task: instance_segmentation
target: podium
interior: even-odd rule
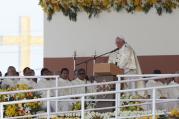
[[[121,74],[123,74],[123,70],[119,68],[114,64],[102,63],[98,63],[93,66],[93,71],[95,75],[95,79],[98,83],[103,82],[117,81],[117,79],[116,75]],[[104,101],[100,101],[99,103],[99,100],[96,104],[96,108],[110,107],[115,106],[115,102],[111,101],[106,102]],[[113,94],[108,94],[106,95],[99,95],[98,94],[97,99],[115,99],[115,95]],[[115,90],[115,85],[113,84],[106,86],[111,88],[110,89],[106,89],[98,90],[100,92],[111,91]],[[100,110],[97,112],[112,112],[115,110],[111,109],[107,109],[109,110]]]
[[[102,63],[97,63],[99,64],[94,64],[93,71],[95,75],[100,76],[115,76],[121,74],[123,74],[123,70],[118,67],[114,64]]]

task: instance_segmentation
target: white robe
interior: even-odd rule
[[[70,111],[72,108],[72,102],[68,101],[70,102],[66,101],[59,101],[58,105],[59,109],[58,107],[59,111]],[[62,79],[63,78],[59,78],[58,83],[58,85],[59,87],[70,86],[72,85],[71,81]],[[61,96],[71,95],[72,93],[72,92],[71,88],[64,88],[66,89],[61,89],[58,91],[58,95]],[[66,99],[61,99],[64,100]]]
[[[169,90],[167,89],[157,89],[156,92],[156,99],[160,99],[162,97],[169,98]],[[150,80],[149,80],[146,85],[146,87],[154,87],[165,86],[168,84],[164,84],[158,81]],[[168,110],[168,104],[166,103],[159,103],[157,104],[156,105],[156,109],[161,110]],[[152,90],[150,90],[149,92],[148,90],[148,96],[149,94],[152,99]],[[149,107],[150,109],[149,110],[153,109],[152,108],[151,104]]]
[[[174,87],[176,88],[169,88],[169,99],[179,99],[179,87]],[[177,102],[170,102],[168,108],[169,106],[169,109],[170,111],[175,108],[179,109],[179,101],[175,101]],[[179,84],[174,82],[173,80],[169,85],[179,85]]]
[[[36,85],[38,84],[31,79],[21,79],[16,83],[19,84],[25,84],[29,86],[30,88],[34,88],[33,89],[37,87]]]
[[[127,44],[124,44],[122,48],[110,54],[109,58],[108,63],[116,64],[119,68],[124,69],[124,74],[128,75],[131,74],[142,74],[140,66],[136,55],[135,54],[135,53],[131,46]],[[144,88],[145,86],[145,82],[143,81],[139,81],[137,82],[131,82],[127,83],[127,87],[126,85],[125,89],[128,88]],[[145,91],[144,91],[137,92],[141,95],[144,95],[145,93]],[[131,78],[125,78],[128,79],[135,79],[139,77],[133,77]]]
[[[50,88],[55,87],[55,83],[56,81],[52,79],[48,80],[46,79],[42,79],[37,83],[36,87],[37,89],[46,88]],[[55,110],[55,102],[53,101],[51,101],[50,106],[52,112],[56,111]],[[40,91],[39,93],[41,94],[42,98],[47,98],[47,91]],[[50,95],[51,97],[55,97],[55,90],[51,90],[53,91],[50,91]],[[41,108],[46,109],[47,107],[47,101],[46,101],[44,102],[43,103],[43,107]]]
[[[72,90],[72,95],[77,94],[83,94],[87,91],[85,87],[76,87],[78,88],[74,88],[70,89]],[[71,81],[71,82],[73,86],[78,85],[86,84],[86,78],[85,80],[81,80],[78,78],[74,79],[76,80]]]
[[[97,92],[97,86],[88,86],[87,89],[87,93],[93,93]],[[89,81],[87,81],[87,84],[91,84],[98,83],[96,81],[92,83]]]
[[[18,79],[5,79],[2,81],[1,88],[11,87],[15,87],[16,86],[18,81],[20,80]]]
[[[131,70],[136,70],[136,74],[141,74],[141,71],[139,63],[134,51],[130,45],[126,44],[122,46],[122,48],[110,54],[108,62],[109,63],[117,64],[118,67],[122,69],[124,69],[124,73],[126,74]]]

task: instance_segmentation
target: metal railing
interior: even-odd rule
[[[27,90],[16,91],[6,92],[0,92],[0,95],[9,94],[23,93],[30,92],[46,91],[47,92],[47,96],[46,98],[42,98],[26,100],[3,102],[0,103],[0,118],[2,119],[6,119],[4,116],[4,105],[33,102],[46,101],[47,103],[47,112],[45,113],[32,115],[28,115],[16,117],[8,117],[8,119],[13,119],[29,117],[34,117],[45,116],[49,119],[50,119],[52,115],[56,115],[64,113],[75,112],[81,112],[81,119],[85,119],[85,113],[87,112],[100,110],[111,109],[115,109],[115,113],[114,117],[115,119],[130,118],[134,118],[142,116],[151,116],[152,114],[153,119],[155,119],[156,114],[157,115],[161,115],[156,113],[156,104],[159,103],[168,102],[179,101],[178,99],[156,99],[156,90],[160,89],[169,88],[174,88],[179,87],[179,85],[174,85],[155,87],[147,87],[143,88],[133,89],[120,90],[121,88],[121,83],[133,82],[142,81],[146,81],[164,78],[168,78],[179,77],[179,75],[177,74],[161,74],[159,75],[150,74],[146,75],[118,75],[118,81],[105,82],[101,83],[87,84],[80,85],[68,86],[58,87],[58,76],[44,76],[16,77],[1,77],[0,79],[19,78],[55,78],[56,80],[56,87],[50,88],[37,89]],[[63,89],[69,88],[86,87],[102,85],[108,85],[111,84],[115,84],[117,88],[113,91],[99,92],[83,94],[68,95],[62,96],[58,96],[58,90]],[[120,108],[123,107],[131,106],[150,105],[148,104],[152,104],[152,113],[147,115],[140,115],[124,117],[119,116],[120,111],[121,112]],[[58,101],[79,101],[79,99],[74,99],[74,97],[80,97],[81,105],[81,110],[60,112],[58,110]],[[121,93],[131,92],[144,91],[150,91],[148,90],[152,90],[152,99],[121,99]],[[88,101],[113,101],[115,102],[115,106],[111,107],[97,108],[89,109],[85,109],[85,102]],[[90,96],[104,95],[106,94],[116,94],[115,99],[93,99],[93,100],[84,98]],[[136,104],[122,106],[121,103],[125,101],[143,101],[148,103]],[[55,112],[51,112],[50,107],[50,102],[55,100],[56,104],[56,110]],[[52,91],[53,90],[57,91],[55,97],[50,97],[50,91]],[[121,78],[126,78],[129,77],[135,77],[135,79],[125,80],[121,80]],[[68,100],[65,99],[70,99]]]

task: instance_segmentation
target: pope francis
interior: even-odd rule
[[[130,74],[141,74],[141,69],[137,58],[134,51],[130,45],[126,43],[124,39],[119,37],[117,37],[116,40],[116,45],[118,49],[119,50],[117,50],[109,55],[109,58],[108,63],[112,63],[117,65],[120,68],[124,70],[124,73],[125,75]],[[136,82],[126,83],[124,86],[125,89],[129,88],[130,89],[139,88],[143,88],[145,85],[144,81],[137,81],[139,82],[134,83]],[[144,95],[144,92],[137,92],[141,94],[139,95]],[[133,78],[126,78],[129,79],[135,79]]]

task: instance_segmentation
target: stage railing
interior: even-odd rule
[[[0,79],[19,78],[52,78],[56,79],[56,87],[52,88],[37,89],[27,90],[16,91],[6,92],[0,92],[0,95],[9,94],[21,93],[32,92],[45,91],[47,92],[47,96],[46,98],[42,98],[26,100],[15,101],[3,102],[0,103],[0,118],[2,119],[6,119],[4,116],[4,105],[16,104],[21,103],[35,102],[42,101],[46,101],[47,103],[47,111],[48,112],[34,115],[28,115],[16,117],[12,117],[12,119],[16,119],[21,118],[45,116],[49,119],[50,119],[52,115],[56,115],[65,113],[74,112],[81,112],[81,119],[85,119],[85,113],[87,112],[100,110],[111,109],[115,109],[115,113],[114,118],[117,119],[128,118],[132,118],[146,116],[151,116],[152,114],[153,119],[155,119],[156,114],[157,115],[161,115],[156,113],[156,104],[159,103],[168,102],[179,101],[178,99],[156,99],[156,90],[160,89],[169,88],[179,88],[179,85],[174,85],[155,87],[147,87],[143,88],[133,89],[120,90],[121,84],[122,83],[133,82],[142,81],[146,81],[158,79],[168,78],[179,77],[179,74],[162,74],[158,75],[151,74],[147,75],[119,75],[118,77],[118,81],[106,82],[101,83],[87,84],[70,86],[58,87],[58,76],[45,76],[25,77],[1,77]],[[62,96],[58,96],[58,90],[63,89],[69,88],[86,87],[102,85],[108,85],[110,84],[115,84],[116,86],[116,90],[114,91],[99,92],[83,94],[70,95]],[[121,112],[120,108],[123,107],[132,106],[149,105],[147,104],[152,104],[152,113],[150,114],[144,115],[140,115],[123,117],[119,116],[120,112]],[[81,105],[81,110],[60,112],[58,110],[58,101],[79,101],[79,99],[73,99],[76,97],[80,97]],[[152,90],[152,99],[121,99],[121,93],[133,92],[142,91],[150,91],[148,90]],[[113,107],[97,108],[89,109],[85,109],[85,102],[87,101],[115,101],[115,106]],[[90,100],[92,99],[87,99],[84,97],[101,95],[105,95],[107,94],[114,94],[116,95],[114,100],[112,99],[96,99]],[[148,103],[136,104],[122,106],[120,103],[124,101],[144,101]],[[55,112],[51,112],[50,107],[50,102],[55,100],[56,104],[56,110]],[[50,97],[50,91],[52,90],[56,90],[56,94],[55,97]],[[134,79],[126,80],[121,80],[121,78],[126,78],[129,77],[131,78],[134,77]],[[11,117],[8,117],[8,119],[11,119]],[[68,99],[70,100],[65,100]]]

